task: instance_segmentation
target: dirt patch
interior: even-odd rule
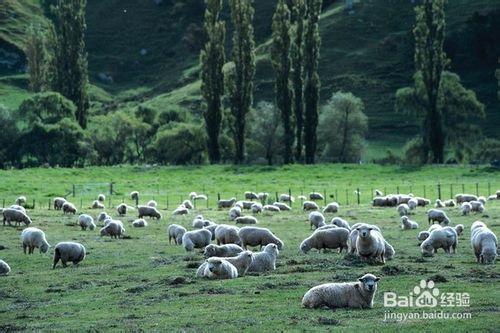
[[[173,261],[173,260],[169,258],[161,257],[152,257],[151,259],[151,263],[153,267],[168,265],[174,262]]]
[[[190,278],[182,276],[177,276],[179,277],[172,277],[164,279],[159,281],[160,284],[164,284],[174,286],[178,286],[195,283]]]
[[[448,280],[445,276],[438,274],[431,276],[425,280],[427,281],[427,282],[431,280],[435,282],[445,283],[449,281]]]
[[[403,267],[399,267],[390,265],[386,265],[381,268],[381,273],[385,275],[393,276],[397,275],[404,274],[406,273],[406,269]]]
[[[128,235],[124,235],[123,237],[122,235],[122,239],[127,240],[135,239],[139,239],[139,237],[133,237]]]
[[[235,291],[232,289],[220,287],[203,287],[199,289],[199,293],[206,294],[214,295],[219,294],[235,294]]]
[[[192,269],[193,268],[198,268],[201,264],[201,262],[189,262],[186,264],[186,268]]]
[[[322,325],[327,325],[336,326],[340,325],[340,321],[336,319],[332,318],[322,317],[318,317],[317,322]]]
[[[257,287],[259,288],[256,288],[260,290],[265,289],[292,289],[297,286],[300,285],[296,282],[285,282],[275,283],[267,282]]]
[[[0,250],[4,250],[8,248],[2,245],[0,245]]]
[[[356,255],[351,254],[347,254],[341,261],[340,259],[339,265],[343,266],[354,267],[362,267],[366,265],[368,263],[363,261],[362,261],[360,257]]]
[[[140,285],[126,289],[125,288],[125,292],[130,293],[142,293],[151,288],[150,287],[149,285],[142,284],[144,285]]]
[[[50,286],[44,291],[47,293],[59,293],[66,292],[66,289],[65,289],[58,287],[54,286]]]

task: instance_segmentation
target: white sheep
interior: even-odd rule
[[[339,205],[337,202],[331,202],[333,203],[329,203],[323,210],[323,213],[337,213],[339,209],[340,206]]]
[[[94,200],[91,206],[91,209],[103,209],[106,207],[98,200]]]
[[[210,225],[212,223],[208,220],[205,220],[202,215],[198,215],[193,221],[192,223],[192,227],[196,229],[201,229],[205,227]]]
[[[337,308],[372,308],[374,296],[377,289],[377,282],[381,279],[371,274],[366,274],[356,282],[342,283],[329,283],[316,286],[312,288],[306,293],[302,299],[302,305],[307,308],[319,308],[326,307],[334,309]]]
[[[463,202],[461,205],[460,210],[462,215],[464,216],[469,215],[470,211],[471,213],[472,208],[471,204],[468,202]]]
[[[345,228],[346,229],[351,230],[351,228],[348,222],[345,220],[339,217],[335,217],[331,220],[331,224],[341,228]]]
[[[67,201],[63,204],[62,208],[63,214],[71,214],[75,215],[77,213],[77,209],[75,205],[72,203]]]
[[[356,239],[356,253],[364,260],[372,259],[376,260],[380,260],[380,262],[385,263],[385,240],[381,233],[374,228],[368,225],[363,225],[356,228],[358,232],[358,236]]]
[[[431,225],[428,229],[429,233],[433,231],[433,230],[442,229],[442,226],[438,224],[435,224]]]
[[[220,257],[222,256],[214,257],[210,257],[216,259],[221,259],[225,260],[233,265],[237,270],[239,278],[240,277],[244,276],[247,272],[253,260],[253,255],[251,251],[241,251],[233,256],[227,257]],[[206,260],[198,269],[198,273],[206,268],[202,266],[207,264]]]
[[[189,200],[184,200],[182,203],[182,205],[188,209],[194,209],[194,207],[191,201]]]
[[[258,203],[254,203],[251,207],[251,212],[255,214],[260,213],[262,212],[263,208],[262,204]]]
[[[455,226],[455,230],[456,230],[458,236],[461,236],[464,230],[464,226],[461,224],[459,224]]]
[[[100,212],[97,218],[98,223],[99,222],[103,222],[108,219],[112,219],[111,218],[106,212]]]
[[[436,199],[434,207],[437,208],[444,208],[445,206],[443,202],[439,199]]]
[[[27,214],[20,210],[12,208],[5,208],[7,209],[3,209],[2,213],[3,217],[3,225],[5,225],[6,221],[10,227],[11,223],[11,222],[15,222],[15,225],[19,225],[19,224],[23,223],[27,226],[31,224],[32,222],[30,218]]]
[[[487,227],[485,223],[481,221],[475,221],[471,226],[471,234],[475,229],[480,228]]]
[[[157,206],[157,202],[155,200],[151,200],[149,201],[148,201],[146,205],[150,207],[152,207],[156,208]]]
[[[230,244],[232,243],[240,245],[241,241],[238,235],[238,233],[240,229],[237,227],[229,225],[225,225],[221,224],[222,225],[218,225],[215,229],[215,239],[218,245]]]
[[[226,208],[231,208],[236,202],[236,198],[232,198],[228,200],[222,199],[218,201],[218,207],[219,209]]]
[[[422,242],[428,238],[430,234],[430,232],[428,231],[421,231],[417,236],[417,240],[420,240],[418,241]],[[419,247],[421,244],[421,243],[419,243]]]
[[[11,205],[9,208],[17,210],[23,212],[25,214],[27,214],[27,212],[25,208],[23,206],[17,205],[13,204],[15,205]]]
[[[468,202],[473,201],[478,199],[477,196],[469,194],[458,194],[455,196],[455,200],[457,204],[460,204],[464,202]]]
[[[417,206],[426,207],[424,206],[430,205],[431,201],[428,199],[420,197],[414,197],[413,199],[417,200]],[[409,201],[410,202],[412,199],[409,200]]]
[[[0,276],[4,275],[8,275],[10,273],[11,269],[10,267],[5,261],[1,260],[0,261]]]
[[[428,223],[430,224],[436,221],[439,223],[443,223],[446,225],[450,224],[450,219],[449,219],[444,211],[437,209],[431,209],[427,211]]]
[[[397,210],[400,216],[402,216],[409,215],[410,207],[405,203],[398,205]]]
[[[210,231],[212,235],[211,239],[212,241],[215,240],[215,231],[218,226],[218,225],[212,222],[207,220],[206,222],[208,222],[206,226],[202,227],[205,229]]]
[[[186,251],[193,251],[194,248],[203,248],[209,244],[210,244],[212,238],[212,234],[209,230],[205,229],[199,229],[185,232],[182,238],[182,245]]]
[[[307,197],[304,195],[299,195],[297,198],[298,200],[303,201],[307,200]]]
[[[477,202],[478,200],[481,204],[485,205],[487,200],[486,197],[482,196],[479,196]]]
[[[67,262],[72,262],[75,267],[79,263],[85,259],[86,251],[85,247],[82,244],[74,242],[60,242],[55,246],[53,262],[53,270],[55,268],[60,259],[63,267],[67,267]]]
[[[18,196],[20,197],[16,198],[15,203],[16,205],[23,206],[26,204],[27,200],[25,196]]]
[[[244,251],[241,247],[235,244],[230,244],[220,245],[210,244],[205,247],[205,248],[203,253],[205,258],[214,257],[233,257]]]
[[[101,193],[101,194],[98,195],[97,200],[100,202],[104,202],[106,198],[106,197],[105,195]]]
[[[233,279],[238,277],[238,273],[236,268],[230,263],[226,260],[221,258],[209,258],[197,270],[196,277],[201,278],[203,277],[211,279]]]
[[[94,230],[96,227],[93,217],[87,214],[81,214],[78,218],[78,223],[80,226],[82,231],[83,230],[87,230],[87,228],[91,230]]]
[[[291,207],[284,203],[280,202],[274,202],[273,205],[274,206],[278,207],[280,211],[291,211],[292,209]]]
[[[153,219],[158,219],[158,220],[162,218],[162,216],[158,210],[154,207],[148,206],[138,206],[138,218],[140,218],[149,217]]]
[[[279,201],[284,202],[293,203],[295,200],[295,198],[289,194],[281,194],[279,197]]]
[[[253,201],[251,200],[258,200],[259,198],[258,194],[257,194],[253,192],[248,191],[244,193],[244,195],[245,199]]]
[[[116,209],[119,216],[123,216],[126,215],[127,211],[128,210],[132,208],[124,203],[120,203],[122,204],[118,205]]]
[[[100,231],[100,236],[109,236],[112,238],[122,238],[124,231],[125,233],[125,229],[122,222],[118,220],[113,220],[107,219],[109,220],[105,220],[105,225]]]
[[[497,254],[498,241],[496,236],[489,228],[485,227],[481,227],[474,230],[476,231],[471,235],[471,244],[478,263],[489,264],[494,264]]]
[[[270,212],[280,212],[280,208],[279,207],[274,205],[271,205],[267,204],[269,205],[264,205],[262,209],[263,211]]]
[[[254,202],[252,201],[239,201],[234,205],[237,205],[241,207],[243,209],[250,210],[252,206],[253,204],[254,206]]]
[[[406,216],[402,216],[401,219],[401,228],[404,230],[416,229],[419,227],[417,222],[411,220]]]
[[[413,210],[417,208],[419,202],[417,198],[411,198],[408,202],[407,204],[410,210]]]
[[[344,248],[347,252],[348,246],[349,230],[342,228],[332,228],[330,229],[325,229],[316,231],[301,243],[299,249],[305,254],[313,248],[317,249],[319,251],[322,249],[339,249],[340,254]]]
[[[427,239],[423,241],[421,245],[420,244],[422,255],[425,256],[432,256],[436,253],[438,248],[443,248],[446,253],[450,253],[452,248],[454,254],[456,251],[458,237],[456,232],[454,228],[450,227],[442,227],[444,228],[433,230]]]
[[[309,214],[308,218],[310,226],[311,231],[314,225],[315,228],[318,228],[325,225],[325,218],[322,213],[315,211],[314,211]]]
[[[268,199],[269,195],[269,193],[265,192],[261,192],[259,193],[258,194],[258,199],[261,201],[266,201]]]
[[[241,216],[236,218],[235,221],[236,224],[257,224],[258,222],[258,221],[255,217],[247,215],[245,216]]]
[[[484,211],[484,206],[482,202],[478,200],[479,201],[470,201],[469,203],[471,206],[471,211],[477,213],[483,213]]]
[[[253,255],[253,259],[249,268],[247,272],[262,272],[271,271],[276,269],[276,261],[279,254],[279,246],[273,243],[269,243],[271,244],[267,244],[261,252],[255,253]]]
[[[131,199],[136,201],[137,203],[139,199],[139,192],[137,191],[133,191],[130,193],[130,197]]]
[[[176,224],[173,224],[169,225],[167,230],[169,238],[169,244],[171,244],[171,240],[173,239],[175,244],[177,245],[181,245],[182,243],[182,237],[187,230],[182,226]]]
[[[251,247],[259,246],[261,247],[266,245],[272,243],[276,244],[281,251],[283,246],[283,242],[272,233],[269,229],[250,226],[246,226],[239,230],[238,235],[242,243],[242,247],[246,250],[248,246],[253,246]]]
[[[316,192],[311,192],[309,195],[309,199],[312,200],[316,201],[317,200],[324,200],[324,196],[320,193]]]
[[[61,210],[63,205],[66,201],[66,199],[61,197],[57,197],[53,199],[53,204],[54,210]]]
[[[181,205],[177,207],[172,213],[173,216],[180,215],[185,215],[189,214],[189,211],[185,206]]]
[[[28,248],[28,254],[32,254],[35,248],[39,248],[40,253],[46,253],[50,245],[46,239],[45,233],[41,229],[30,227],[23,230],[21,234],[21,240],[23,248],[24,254],[26,254],[26,248]]]
[[[137,219],[132,222],[132,226],[136,228],[147,227],[148,225],[147,221],[141,218],[140,218],[138,219]]]
[[[314,202],[310,201],[304,201],[303,204],[303,210],[306,211],[319,210],[319,206]]]
[[[235,206],[231,208],[228,213],[230,221],[231,220],[235,220],[236,218],[241,216],[241,208],[237,206]]]
[[[447,207],[455,207],[456,205],[455,201],[453,199],[449,199],[444,201],[444,206]]]

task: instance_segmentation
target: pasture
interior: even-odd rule
[[[399,216],[395,208],[373,208],[369,202],[371,188],[379,188],[393,194],[397,186],[401,192],[422,195],[426,185],[426,196],[433,202],[437,198],[436,184],[443,184],[442,196],[448,199],[451,184],[460,193],[463,187],[475,195],[476,182],[481,195],[488,195],[488,182],[492,191],[500,190],[499,174],[487,168],[449,167],[428,167],[413,169],[367,165],[320,165],[309,167],[299,166],[285,167],[231,167],[227,166],[174,168],[119,167],[75,169],[34,169],[1,171],[0,198],[10,205],[18,195],[26,195],[29,203],[36,201],[35,209],[28,210],[34,226],[44,230],[51,246],[61,241],[77,241],[87,246],[87,258],[77,267],[51,269],[53,247],[45,254],[23,255],[19,237],[23,227],[0,227],[0,258],[8,262],[12,268],[11,275],[0,277],[0,331],[19,330],[67,330],[90,331],[102,330],[215,331],[322,331],[326,330],[357,331],[364,330],[493,331],[499,328],[500,272],[498,265],[477,265],[470,246],[470,225],[476,220],[483,220],[496,234],[500,236],[500,200],[487,201],[485,214],[461,216],[457,208],[445,208],[453,226],[460,223],[465,226],[464,234],[460,237],[456,254],[447,255],[440,249],[434,258],[422,258],[416,235],[427,228],[426,208],[419,207],[411,218],[420,224],[417,230],[401,230]],[[333,216],[340,216],[351,223],[366,222],[380,227],[386,240],[394,246],[397,257],[383,265],[365,263],[337,251],[300,253],[298,249],[300,242],[311,234],[306,213],[295,203],[292,211],[258,215],[259,226],[268,228],[285,242],[278,258],[276,271],[259,275],[250,275],[232,280],[213,281],[197,279],[193,276],[204,258],[198,249],[188,254],[182,247],[168,244],[166,230],[169,223],[181,224],[189,230],[194,216],[200,214],[218,224],[232,224],[226,210],[215,209],[217,194],[225,198],[237,195],[240,200],[246,190],[298,194],[314,191],[327,192],[329,202],[337,189],[340,214],[326,214],[328,222]],[[79,211],[76,216],[63,216],[62,212],[47,209],[50,198],[67,194],[74,184],[102,184],[115,181],[115,192],[111,197],[112,206],[104,210],[117,219],[115,206],[122,201],[133,204],[127,194],[134,189],[142,193],[140,203],[155,198],[163,215],[161,221],[151,220],[147,228],[132,228],[131,222],[137,217],[135,211],[122,218],[127,232],[124,239],[113,240],[99,236],[99,231],[81,231],[76,223],[78,214],[87,213],[95,217],[100,211],[86,208],[107,187],[96,188],[96,192],[83,191],[67,199],[76,203]],[[407,296],[422,279],[434,280],[441,293],[470,293],[470,308],[438,308],[448,313],[471,312],[471,319],[439,319],[383,320],[387,311],[407,313],[419,310],[414,308],[389,309],[383,306],[383,293],[390,291]],[[301,298],[308,289],[320,283],[354,281],[367,272],[381,277],[372,310],[309,310],[301,307]],[[209,194],[209,205],[199,205],[188,216],[170,216],[181,198],[186,199],[190,191]],[[361,192],[361,204],[357,204],[353,191],[358,187]]]

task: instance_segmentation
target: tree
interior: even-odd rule
[[[291,68],[290,49],[291,45],[290,28],[290,12],[284,0],[278,0],[276,10],[273,17],[272,32],[272,41],[271,54],[272,62],[276,75],[275,84],[276,104],[281,113],[281,117],[283,124],[284,134],[283,138],[284,156],[284,163],[288,164],[293,162],[292,149],[294,138],[293,128],[291,119],[293,102],[293,94],[290,83]]]
[[[244,162],[245,156],[245,134],[246,116],[250,110],[252,104],[253,86],[253,81],[255,73],[254,34],[252,23],[254,12],[251,0],[230,0],[231,14],[231,18],[233,26],[232,53],[233,66],[229,69],[227,86],[228,84],[229,100],[232,120],[231,129],[233,133],[235,145],[235,163],[240,164]]]
[[[88,87],[88,73],[87,54],[85,48],[85,37],[86,27],[85,16],[86,0],[59,0],[57,5],[54,9],[55,18],[54,21],[54,31],[55,35],[51,38],[54,55],[52,70],[56,72],[52,74],[53,80],[52,90],[59,92],[74,103],[77,109],[76,114],[76,119],[82,128],[86,127],[89,104]]]
[[[205,126],[207,137],[207,146],[209,159],[212,164],[220,162],[221,156],[219,144],[219,137],[221,129],[222,115],[222,97],[224,94],[224,79],[223,68],[225,61],[225,53],[224,49],[225,35],[225,23],[219,19],[222,4],[222,0],[206,0],[207,8],[206,7],[204,28],[208,39],[200,55],[201,69],[201,90],[206,104],[206,108],[204,112]]]
[[[305,103],[304,131],[305,159],[306,164],[314,164],[317,144],[317,136],[316,132],[318,121],[318,110],[320,83],[318,72],[319,51],[321,42],[318,24],[321,8],[322,0],[307,0],[307,9],[305,26],[304,49],[304,63],[305,85],[304,95]]]
[[[203,153],[205,149],[204,144],[204,140],[205,140],[202,127],[194,124],[181,123],[172,128],[160,130],[157,134],[153,146],[158,162],[178,165],[179,164],[201,164],[203,161]]]
[[[295,132],[296,151],[295,152],[295,161],[302,161],[302,153],[303,141],[302,137],[303,129],[304,98],[303,57],[304,20],[306,9],[305,0],[293,0],[292,3],[293,14],[292,16],[294,24],[293,35],[293,41],[291,49],[292,73],[293,86],[294,106]]]
[[[17,128],[15,119],[11,112],[8,108],[1,104],[0,105],[0,167],[3,168],[7,166],[12,165],[17,160],[19,156],[18,152],[19,152],[18,146],[19,142],[19,132]]]
[[[37,93],[42,91],[46,86],[47,55],[46,48],[46,38],[45,34],[39,25],[32,24],[27,28],[26,35],[26,45],[25,52],[27,61],[28,69],[27,69],[29,77],[29,87],[32,92]]]
[[[424,159],[428,160],[429,153],[433,153],[431,159],[433,163],[443,163],[444,159],[444,136],[443,117],[438,106],[439,93],[441,86],[442,73],[448,61],[443,48],[443,44],[445,36],[445,19],[444,8],[445,0],[424,0],[421,6],[416,7],[416,23],[413,31],[415,38],[415,53],[414,57],[416,70],[421,76],[424,86],[426,115],[424,119],[422,128],[423,150]]]
[[[325,106],[322,107],[322,111],[319,118],[319,125],[318,129],[320,145],[322,148],[322,158],[327,161],[331,162],[350,163],[356,163],[360,161],[365,136],[368,129],[368,125],[367,116],[363,113],[364,107],[362,100],[351,93],[335,92]]]
[[[271,103],[262,101],[257,104],[257,108],[253,111],[253,115],[251,125],[251,136],[257,143],[259,156],[264,155],[269,165],[273,165],[275,156],[281,146],[279,143],[280,139],[283,135],[283,130],[281,125],[280,127],[280,111]]]

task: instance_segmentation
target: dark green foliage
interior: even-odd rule
[[[203,114],[205,121],[205,127],[207,135],[207,147],[210,163],[219,163],[221,157],[219,143],[219,137],[221,129],[222,115],[222,98],[224,94],[224,79],[223,68],[225,61],[224,45],[225,39],[225,23],[220,20],[219,16],[222,6],[222,0],[206,0],[206,6],[204,29],[208,39],[200,55],[201,71],[201,89],[205,102],[205,109]]]
[[[251,115],[250,136],[255,142],[253,149],[253,156],[251,156],[253,161],[258,161],[259,158],[265,158],[266,162],[271,166],[276,160],[276,156],[280,151],[282,147],[281,143],[283,135],[284,137],[282,122],[280,124],[280,119],[282,114],[272,103],[264,102],[259,102],[256,109],[252,110]]]
[[[492,139],[485,139],[480,141],[476,147],[475,147],[473,156],[473,160],[480,163],[490,163],[495,160],[500,161],[500,140]]]
[[[17,160],[18,156],[17,152],[18,148],[18,143],[19,133],[17,129],[15,120],[12,115],[11,111],[1,104],[0,105],[0,167],[3,168],[12,164]]]
[[[254,34],[252,23],[254,14],[253,1],[247,0],[230,0],[231,16],[231,20],[233,25],[232,52],[232,57],[233,65],[229,70],[227,83],[231,113],[231,130],[234,138],[235,148],[235,164],[242,164],[245,160],[245,143],[246,117],[252,104],[254,86],[253,81],[255,73]]]
[[[317,137],[316,130],[318,122],[318,110],[320,86],[320,79],[318,73],[319,52],[321,41],[318,24],[321,8],[322,0],[306,0],[307,6],[304,41],[304,64],[305,86],[304,92],[305,106],[304,129],[305,159],[306,164],[314,164],[317,144]]]
[[[170,129],[165,129],[158,132],[153,143],[153,149],[158,162],[168,164],[200,164],[204,162],[203,154],[205,150],[205,138],[203,129],[198,125],[190,124],[180,124]]]
[[[26,31],[26,44],[25,53],[28,67],[27,69],[29,77],[29,86],[31,91],[36,93],[41,91],[47,87],[46,76],[48,57],[46,49],[46,35],[39,25],[35,25],[31,24]]]
[[[276,9],[273,19],[272,30],[272,41],[271,56],[274,70],[276,74],[275,83],[276,104],[281,113],[281,117],[284,131],[283,140],[283,146],[284,150],[283,155],[284,163],[288,164],[293,162],[292,149],[294,139],[294,135],[292,121],[293,93],[290,80],[291,72],[291,63],[290,54],[291,42],[290,31],[291,27],[290,22],[290,12],[284,0],[279,0]],[[272,164],[272,158],[267,160]]]
[[[60,94],[55,92],[45,92],[32,95],[22,103],[19,108],[19,114],[23,120],[27,121],[28,125],[37,122],[48,124],[53,124],[64,118],[73,118],[75,114],[76,109],[73,103]]]

